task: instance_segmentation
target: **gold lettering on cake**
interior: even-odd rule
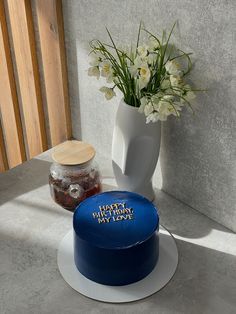
[[[133,218],[133,214],[130,214],[126,215],[122,215],[114,216],[112,217],[114,222],[118,221],[125,220],[132,220]]]
[[[91,215],[93,215],[93,218],[105,217],[106,216],[106,212],[95,212]]]
[[[111,218],[109,218],[111,217],[107,218],[103,217],[105,218],[98,218],[98,222],[99,224],[102,223],[109,223]]]
[[[114,204],[99,206],[99,210],[102,211],[108,211],[117,209],[121,208],[125,208],[126,207],[126,203],[114,203]]]
[[[110,223],[111,221],[116,222],[127,220],[133,220],[134,218],[133,212],[133,208],[127,206],[125,202],[108,204],[100,206],[99,205],[99,210],[98,212],[94,212],[92,213],[92,217],[97,220],[99,224]]]

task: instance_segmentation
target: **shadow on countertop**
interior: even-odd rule
[[[156,198],[154,202],[157,206],[160,214],[160,223],[173,233],[177,235],[189,238],[201,238],[209,234],[212,230],[216,229],[229,234],[233,232],[217,223],[188,206],[177,200],[161,190],[155,190]],[[35,200],[28,197],[19,198],[21,196],[27,193],[45,185],[48,186],[48,180],[49,170],[51,163],[50,161],[39,159],[33,159],[0,175],[0,205],[13,200],[17,204],[18,200],[21,204],[25,202],[25,205],[29,207],[34,207]],[[44,191],[32,195],[34,198],[37,194],[38,205],[35,206],[37,210],[42,211],[51,210],[51,205],[43,204],[41,200],[49,195],[49,190],[45,189],[47,196],[46,196]],[[113,185],[104,183],[103,190],[112,190],[116,189]],[[60,210],[57,214],[64,213],[64,210]]]
[[[26,193],[34,190],[48,183],[48,179],[51,162],[44,160],[34,158],[6,172],[0,174],[0,205],[1,205],[17,197]]]
[[[59,220],[57,225],[53,224],[42,226],[26,233],[0,232],[1,244],[1,255],[0,264],[2,292],[0,298],[2,312],[23,314],[34,313],[68,313],[72,314],[83,313],[113,313],[117,314],[121,313],[152,314],[160,313],[171,314],[197,314],[202,313],[207,314],[234,313],[236,305],[235,295],[236,287],[236,256],[232,254],[181,240],[176,240],[179,253],[179,265],[173,278],[163,289],[151,296],[140,301],[123,304],[110,304],[95,301],[82,296],[65,283],[58,270],[56,251],[63,234],[67,232],[68,225]],[[176,232],[182,229],[182,224],[178,221],[175,226]],[[221,247],[227,237],[225,233],[219,240]],[[228,240],[233,248],[236,239],[232,237]],[[191,230],[191,225],[185,229]],[[214,247],[218,247],[216,242]]]

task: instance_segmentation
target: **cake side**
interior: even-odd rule
[[[138,245],[129,248],[117,250],[98,248],[91,245],[79,238],[74,233],[74,259],[78,270],[86,277],[91,280],[101,284],[114,286],[127,285],[139,281],[148,275],[155,267],[159,256],[159,237],[157,231],[147,240]]]

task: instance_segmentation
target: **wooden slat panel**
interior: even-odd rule
[[[39,78],[38,63],[37,63],[35,42],[32,18],[31,4],[29,0],[6,0],[7,4],[12,35],[14,50],[17,71],[22,103],[27,140],[29,156],[31,158],[47,149],[45,126]]]
[[[3,136],[1,122],[0,125],[0,172],[3,172],[8,169],[8,166],[6,154],[4,141]]]
[[[68,98],[68,90],[66,66],[63,24],[63,20],[61,2],[60,0],[36,0],[36,9],[39,29],[40,43],[44,77],[47,103],[51,138],[52,146],[59,144],[67,139],[71,138],[71,125]]]
[[[4,5],[2,1],[0,1],[0,69],[0,108],[2,119],[2,123],[5,136],[6,144],[6,149],[8,160],[9,167],[12,168],[26,160],[23,138],[22,126],[21,125],[20,115],[17,97],[16,88],[14,77],[13,68],[11,57],[10,48],[5,15]]]

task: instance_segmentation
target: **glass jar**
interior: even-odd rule
[[[59,155],[57,149],[52,156],[54,161],[50,169],[49,181],[51,196],[55,202],[67,210],[74,211],[81,201],[91,196],[101,192],[101,186],[100,175],[97,163],[93,159],[95,154],[84,154],[85,151],[80,149],[80,153],[77,148],[85,145],[90,145],[85,143],[77,141],[69,141],[74,143],[68,146],[68,141],[64,153]],[[74,153],[73,163],[68,161],[71,157]],[[59,152],[61,152],[64,143],[58,146],[60,147]],[[82,160],[80,156],[84,153]],[[77,150],[75,149],[75,142]],[[79,156],[76,156],[77,152]],[[77,162],[79,164],[73,164]],[[63,158],[60,156],[63,155]]]

